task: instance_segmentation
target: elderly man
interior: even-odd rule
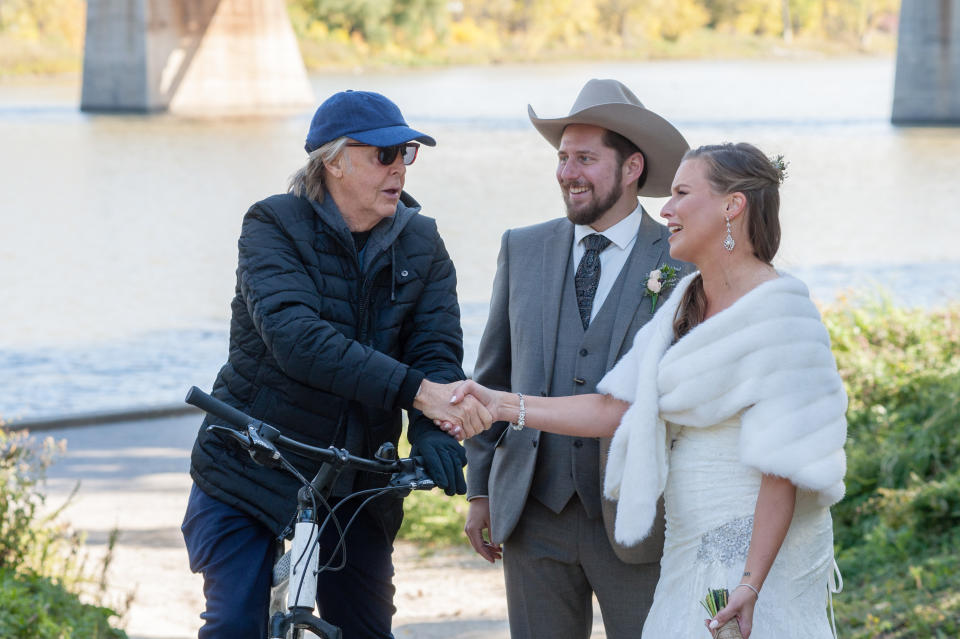
[[[595,385],[632,344],[634,334],[652,316],[653,304],[644,287],[651,271],[666,263],[683,272],[685,265],[669,259],[666,227],[655,222],[638,203],[638,195],[669,196],[672,178],[688,145],[680,133],[664,119],[645,108],[629,89],[615,80],[591,80],[584,86],[567,118],[541,119],[528,107],[531,123],[558,151],[557,177],[567,210],[567,217],[504,233],[488,318],[479,351],[474,378],[483,385],[530,395],[561,396],[595,392]],[[616,504],[601,499],[604,443],[597,439],[554,435],[501,423],[467,442],[469,511],[465,531],[475,551],[491,562],[503,556],[511,639],[538,637],[579,639],[591,635],[593,593],[598,597],[607,634],[612,639],[637,637],[653,598],[662,546],[662,516],[656,532],[639,547],[623,548],[611,542]]]
[[[435,146],[435,139],[408,127],[395,103],[375,92],[347,91],[330,96],[317,110],[306,138],[307,165],[292,177],[289,192],[254,203],[244,218],[240,237],[236,291],[232,306],[229,358],[215,380],[212,395],[304,442],[319,446],[335,445],[369,458],[383,442],[397,443],[401,430],[401,409],[407,409],[413,454],[423,456],[429,476],[449,494],[465,492],[463,448],[417,409],[426,409],[453,422],[478,424],[490,416],[478,403],[461,411],[449,404],[451,389],[443,384],[462,380],[462,343],[455,271],[434,223],[403,189],[407,166],[413,163],[420,143]],[[192,489],[182,529],[193,571],[203,573],[206,608],[199,638],[259,639],[266,636],[271,570],[276,541],[295,513],[298,482],[286,473],[254,465],[244,454],[205,431],[209,416],[200,429],[191,458]],[[384,495],[359,514],[346,536],[346,568],[319,575],[318,602],[322,616],[351,639],[391,637],[393,587],[392,544],[402,518],[402,500]],[[385,483],[385,478],[346,473],[338,477],[334,497]],[[302,474],[309,478],[318,471],[314,464],[293,455]],[[358,499],[337,510],[343,522],[354,514]],[[327,553],[336,548],[336,538],[320,539]]]

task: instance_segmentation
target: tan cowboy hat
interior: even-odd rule
[[[664,118],[645,108],[638,98],[624,85],[617,80],[607,79],[590,79],[580,92],[567,117],[551,119],[538,118],[532,107],[528,103],[528,116],[535,127],[555,148],[559,147],[564,128],[571,124],[587,124],[609,129],[629,139],[643,152],[646,164],[647,179],[638,194],[651,197],[666,197],[670,195],[672,181],[683,155],[690,147],[680,132]]]

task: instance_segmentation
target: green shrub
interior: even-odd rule
[[[428,492],[416,491],[406,498],[404,504],[405,513],[403,522],[398,536],[402,539],[432,546],[447,546],[467,543],[463,530],[467,508],[467,501],[461,496],[450,497],[438,490]]]
[[[39,443],[23,432],[8,432],[0,429],[0,566],[12,567],[19,572],[34,572],[39,574],[68,573],[71,553],[66,549],[69,544],[65,527],[54,523],[56,513],[41,518],[40,513],[45,503],[45,497],[38,489],[47,468],[63,446],[48,438]]]
[[[126,637],[125,633],[110,626],[109,619],[115,613],[107,608],[82,603],[78,596],[49,578],[20,572],[11,568],[1,568],[0,573],[0,635],[6,639],[122,639]]]
[[[956,554],[960,544],[960,405],[960,304],[934,310],[896,308],[886,300],[857,304],[844,304],[823,313],[849,397],[847,497],[833,509],[838,563],[847,583],[845,593],[834,600],[841,634],[851,639],[956,637],[960,631],[960,577]]]
[[[117,613],[105,607],[81,602],[79,595],[81,589],[92,581],[85,575],[81,538],[58,520],[59,510],[44,515],[45,496],[39,489],[47,468],[63,446],[48,438],[39,443],[24,432],[8,432],[0,427],[0,637],[7,639],[109,639],[126,637],[124,632],[111,628],[109,621]],[[102,578],[111,557],[109,551],[100,576],[98,594],[102,598],[106,584]],[[111,549],[116,537],[111,535]]]

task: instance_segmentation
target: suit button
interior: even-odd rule
[[[588,350],[584,348],[583,348],[579,350],[579,354],[582,356],[587,356],[588,354]]]
[[[574,378],[573,380],[576,384],[581,385],[585,384],[585,379],[579,378]]]
[[[537,448],[537,442],[536,440],[532,440],[531,443],[533,448]]]
[[[583,446],[583,442],[580,440],[575,440],[573,443],[574,447],[576,448],[580,448]]]

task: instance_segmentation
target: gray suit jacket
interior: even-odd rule
[[[489,317],[481,340],[474,378],[480,383],[493,388],[535,395],[547,395],[552,379],[562,291],[573,242],[573,224],[563,218],[504,232],[490,306]],[[540,431],[532,428],[514,431],[501,422],[466,443],[468,462],[468,497],[489,496],[491,512],[491,537],[496,544],[505,541],[516,526],[528,497],[536,463]],[[668,230],[644,212],[632,254],[621,275],[628,278],[619,299],[607,299],[604,304],[618,304],[609,353],[589,356],[605,357],[607,371],[631,348],[634,335],[651,317],[651,300],[644,295],[649,272],[666,262],[687,272],[691,266],[669,258]],[[617,554],[624,561],[635,563],[658,561],[662,551],[663,531],[662,511],[652,535],[639,545],[628,548],[612,542],[616,503],[604,499],[603,512],[606,529]],[[604,468],[608,442],[601,442],[601,474]]]

